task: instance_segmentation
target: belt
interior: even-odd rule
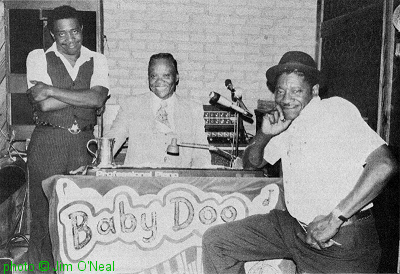
[[[342,225],[342,227],[345,226],[355,223],[355,222],[363,220],[368,218],[373,215],[372,213],[372,209],[370,208],[362,211],[360,211],[355,214],[345,222]]]
[[[71,134],[77,134],[81,132],[82,131],[91,131],[94,129],[94,125],[92,124],[87,125],[81,128],[76,124],[75,123],[69,128],[57,125],[54,125],[48,122],[45,122],[39,121],[35,124],[38,126],[41,126],[55,128],[68,130]]]

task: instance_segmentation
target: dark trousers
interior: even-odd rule
[[[92,159],[88,153],[86,147],[86,143],[95,136],[90,132],[81,132],[75,135],[64,129],[59,129],[48,127],[36,127],[32,135],[28,150],[28,158],[27,162],[28,168],[29,196],[31,215],[30,241],[29,242],[28,252],[29,264],[34,264],[34,273],[54,273],[53,268],[54,263],[49,232],[49,207],[47,199],[42,188],[42,181],[51,176],[58,174],[67,174],[81,166],[90,164]],[[46,266],[42,265],[42,269],[38,269],[41,261],[48,262],[48,271],[41,271],[46,270]]]
[[[273,210],[268,214],[250,216],[241,220],[212,227],[207,230],[203,236],[203,267],[206,274],[216,273],[223,274],[245,273],[244,262],[274,259],[292,259],[296,264],[298,272],[317,273],[344,273],[377,272],[381,252],[373,215],[365,219],[359,220],[352,224],[342,227],[333,239],[343,245],[339,246],[334,245],[322,250],[316,250],[300,240],[296,233],[304,233],[297,221],[287,211]]]

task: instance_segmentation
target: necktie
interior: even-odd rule
[[[170,127],[170,124],[168,120],[168,115],[166,110],[167,106],[167,102],[163,100],[162,102],[161,100],[160,106],[156,114],[156,120],[164,124],[169,127]]]

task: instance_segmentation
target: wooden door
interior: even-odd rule
[[[322,23],[320,29],[321,45],[320,66],[326,77],[326,94],[322,94],[327,97],[336,96],[340,96],[347,99],[357,106],[360,110],[362,115],[371,127],[376,131],[377,125],[377,118],[382,40],[382,23],[383,1],[370,0],[368,1],[353,1],[321,0],[321,13]]]
[[[322,97],[340,96],[347,99],[357,106],[369,126],[380,134],[388,143],[390,148],[397,154],[400,141],[399,130],[399,103],[398,90],[400,86],[400,77],[398,67],[400,61],[395,58],[393,62],[393,44],[390,16],[395,0],[359,0],[355,1],[333,0],[318,0],[320,24],[318,28],[319,40],[318,54],[321,71],[326,75],[326,92]],[[397,272],[399,236],[399,186],[398,177],[395,177],[375,200],[373,209],[382,249],[382,255],[379,272],[384,273],[393,273]]]

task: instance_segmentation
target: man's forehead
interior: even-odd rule
[[[301,74],[294,72],[290,72],[292,73],[284,73],[279,76],[277,80],[277,86],[284,84],[295,84],[293,83],[301,84],[305,82],[304,74],[301,73]]]
[[[164,59],[164,58],[162,59],[157,59],[152,62],[151,63],[149,69],[149,70],[153,70],[165,68],[168,70],[172,70],[175,71],[174,65],[172,61],[168,59]]]
[[[80,28],[78,20],[75,18],[67,18],[63,19],[60,19],[55,21],[54,24],[54,30],[57,31],[62,31],[72,29],[76,29]]]
[[[157,64],[158,65],[163,64],[173,66],[173,64],[172,60],[170,60],[166,58],[162,58],[158,59],[154,59],[151,65],[153,66]]]

